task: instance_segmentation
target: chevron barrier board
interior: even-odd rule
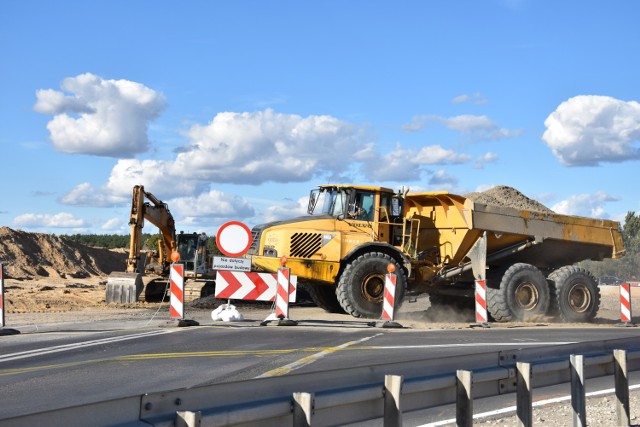
[[[277,274],[252,272],[243,272],[219,270],[216,276],[215,298],[224,299],[254,300],[259,301],[274,301],[277,290]],[[290,278],[289,302],[295,302],[296,298],[297,282],[297,276],[293,275]]]

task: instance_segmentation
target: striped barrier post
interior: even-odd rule
[[[170,277],[170,317],[173,319],[177,319],[181,320],[184,319],[184,264],[171,264]]]
[[[275,315],[278,320],[278,326],[293,326],[298,325],[296,321],[289,319],[289,304],[290,282],[290,268],[286,267],[287,258],[283,256],[280,261],[282,266],[278,269],[277,276],[277,288],[275,300]]]
[[[389,321],[393,321],[394,319],[395,296],[396,286],[396,280],[397,278],[395,274],[391,272],[385,275],[385,281],[384,294],[383,301],[382,320]]]
[[[476,322],[483,325],[486,325],[488,321],[488,317],[486,303],[486,280],[475,280],[475,310]]]
[[[178,263],[172,263],[170,267],[170,317],[179,321],[177,326],[195,326],[199,325],[198,322],[185,319],[184,314],[184,264]]]
[[[276,316],[280,319],[289,318],[289,293],[290,273],[290,269],[284,266],[278,269],[277,278],[278,283],[276,297]]]
[[[631,303],[630,292],[630,283],[623,283],[619,285],[620,299],[620,306],[621,322],[625,325],[631,325],[632,317]]]
[[[383,294],[382,314],[381,317],[382,323],[380,326],[384,328],[402,328],[402,325],[394,321],[396,302],[397,276],[395,273],[395,264],[389,263],[387,266],[387,273],[385,276],[385,284]]]

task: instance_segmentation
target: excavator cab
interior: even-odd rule
[[[177,250],[180,255],[180,260],[185,266],[185,274],[193,276],[200,275],[206,273],[208,269],[209,258],[210,258],[206,245],[208,239],[206,234],[190,233],[184,233],[182,232],[176,236],[177,244]]]

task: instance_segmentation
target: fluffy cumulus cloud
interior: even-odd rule
[[[20,215],[14,218],[13,224],[18,227],[32,227],[37,228],[41,227],[60,228],[78,228],[85,227],[88,225],[85,220],[74,217],[72,214],[65,212],[61,212],[53,215],[45,214],[37,214],[29,213]]]
[[[47,125],[52,143],[56,150],[67,153],[114,157],[129,157],[146,151],[150,148],[147,133],[149,122],[157,118],[166,107],[166,101],[163,95],[139,83],[126,80],[106,80],[89,73],[67,78],[61,84],[62,92],[50,89],[36,90],[37,101],[34,107],[36,111],[54,116]]]
[[[640,103],[633,101],[628,102],[605,96],[582,95],[574,97],[560,104],[554,112],[549,115],[545,121],[546,130],[542,137],[553,153],[561,162],[569,166],[595,166],[603,162],[619,162],[640,158],[640,150],[637,145],[640,140]]]
[[[123,218],[118,217],[116,218],[112,218],[106,221],[100,228],[105,231],[109,233],[121,234],[130,233],[130,228],[128,222],[128,218]]]
[[[604,192],[597,192],[593,194],[585,194],[575,195],[552,206],[551,209],[556,212],[561,214],[583,216],[588,217],[603,218],[608,217],[603,206],[605,203],[610,202],[617,201],[617,198]]]
[[[422,171],[428,166],[465,163],[472,158],[465,154],[458,153],[452,150],[446,149],[439,145],[431,145],[422,147],[418,150],[405,148],[397,144],[394,151],[388,153],[382,156],[371,155],[370,157],[362,157],[363,163],[362,168],[365,175],[375,180],[382,181],[414,181],[419,179]]]
[[[309,197],[306,196],[294,201],[290,200],[286,200],[279,204],[270,206],[265,210],[264,216],[265,222],[275,221],[305,215],[307,211],[309,201]]]
[[[194,125],[188,132],[191,143],[184,152],[179,153],[172,167],[174,173],[181,173],[198,179],[223,183],[258,184],[268,181],[279,182],[303,182],[319,176],[331,176],[342,173],[353,160],[353,154],[362,148],[364,135],[358,127],[330,116],[314,116],[302,117],[297,115],[281,114],[269,109],[262,111],[247,113],[226,112],[217,114],[208,125]]]
[[[511,130],[506,128],[502,128],[495,122],[485,115],[462,115],[450,117],[446,117],[434,115],[422,115],[414,117],[411,123],[402,126],[403,130],[412,132],[419,131],[429,124],[433,123],[437,123],[457,132],[473,141],[494,140],[516,137],[522,134],[522,130]]]
[[[247,200],[239,196],[227,194],[216,190],[212,190],[197,196],[182,197],[173,199],[169,202],[172,212],[177,213],[187,221],[195,223],[204,220],[235,219],[242,219],[254,216],[255,212],[253,208]],[[200,218],[196,222],[194,218]]]
[[[59,202],[66,205],[98,207],[108,207],[124,203],[129,200],[125,195],[117,194],[110,192],[95,189],[88,183],[81,183],[60,198]],[[129,194],[130,192],[132,187],[129,187]]]

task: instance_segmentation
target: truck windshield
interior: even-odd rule
[[[310,196],[310,201],[308,209],[308,213],[312,215],[327,215],[337,216],[344,213],[344,205],[347,198],[344,190],[333,189],[329,188],[313,189]]]

